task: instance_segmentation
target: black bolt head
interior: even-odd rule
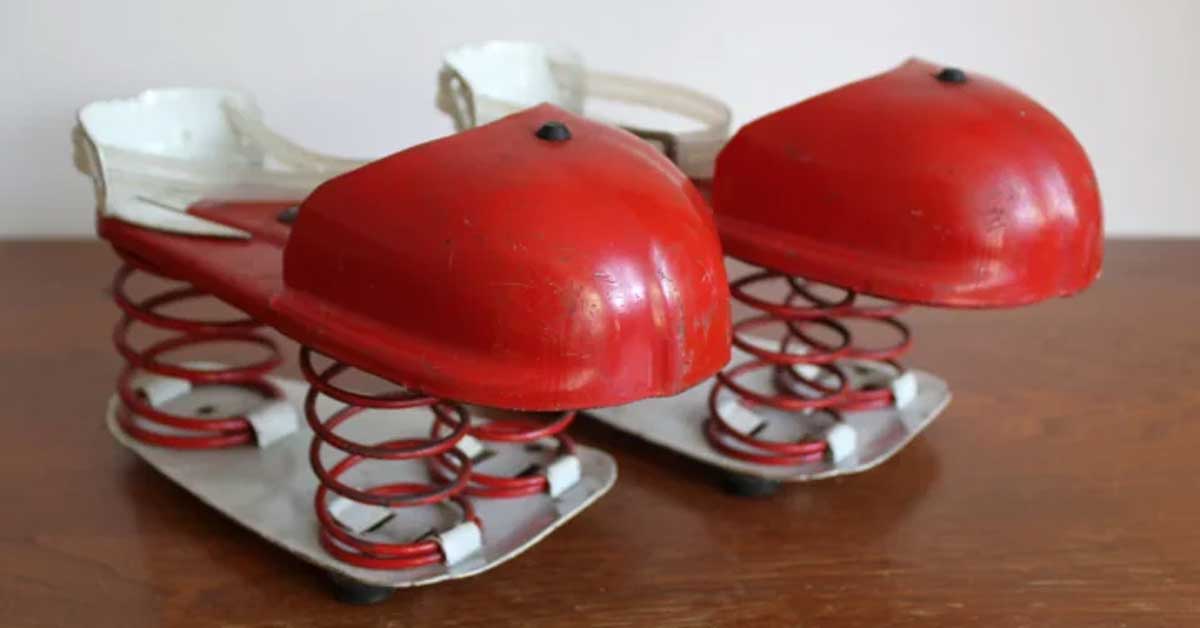
[[[755,498],[766,497],[774,494],[781,488],[781,482],[758,477],[735,473],[729,473],[724,476],[724,484],[727,491],[738,497]]]
[[[299,211],[299,206],[290,206],[277,215],[277,221],[281,223],[290,225],[294,223],[298,217]]]
[[[395,588],[372,585],[352,580],[339,574],[330,573],[333,582],[334,596],[340,601],[347,604],[363,606],[377,604],[387,600],[394,594]]]
[[[967,80],[967,75],[963,70],[952,67],[946,67],[939,72],[936,76],[937,80],[945,83],[958,84],[965,83]]]
[[[535,133],[536,137],[545,141],[558,142],[569,140],[572,136],[570,130],[564,123],[557,121],[550,121],[543,124]]]

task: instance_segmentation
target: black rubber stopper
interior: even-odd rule
[[[736,473],[727,473],[724,478],[724,487],[730,493],[737,496],[753,498],[770,496],[777,492],[781,485],[780,481],[767,479],[755,476]]]
[[[544,124],[537,130],[535,134],[538,138],[546,141],[557,142],[565,141],[571,139],[572,135],[569,129],[564,123],[557,121],[549,121]]]
[[[277,221],[281,223],[290,225],[294,223],[298,216],[299,210],[299,206],[292,206],[285,209],[277,215]]]
[[[937,80],[946,83],[959,84],[967,82],[967,75],[963,70],[952,67],[946,67],[939,72],[936,76]]]
[[[373,585],[354,580],[338,574],[330,573],[333,585],[335,598],[339,601],[347,604],[364,606],[377,604],[387,600],[394,594],[395,588]]]

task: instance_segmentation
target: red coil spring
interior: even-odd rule
[[[472,425],[469,431],[472,436],[485,443],[490,442],[517,444],[530,444],[543,439],[552,438],[558,442],[557,455],[573,455],[576,448],[574,441],[564,433],[576,416],[576,411],[565,411],[549,422],[544,422],[526,417],[515,417],[493,418],[485,423]],[[507,477],[473,471],[466,492],[470,495],[488,498],[514,498],[548,492],[549,483],[545,474],[535,474]],[[451,461],[443,455],[433,461],[434,471],[442,475],[447,472]],[[434,424],[432,434],[436,437],[451,425],[440,417]]]
[[[137,374],[148,373],[183,380],[193,387],[221,385],[245,388],[269,399],[283,399],[283,391],[264,377],[281,363],[279,347],[272,339],[255,332],[263,325],[250,318],[231,320],[198,320],[162,314],[160,310],[168,305],[211,296],[191,286],[177,287],[139,301],[130,298],[126,289],[129,278],[137,271],[167,279],[174,279],[132,254],[117,250],[125,263],[116,273],[112,286],[113,299],[124,314],[112,333],[114,345],[127,364],[117,381],[117,392],[122,403],[117,412],[117,420],[125,432],[138,440],[160,446],[183,449],[220,448],[254,443],[254,432],[245,415],[205,419],[175,414],[154,406],[138,388]],[[174,364],[162,360],[164,354],[214,343],[241,343],[261,347],[269,353],[265,358],[247,365],[222,367],[211,364]],[[168,338],[150,343],[145,349],[135,349],[130,339],[135,323],[172,333]]]
[[[371,569],[402,569],[440,563],[444,558],[440,545],[432,538],[403,544],[372,541],[346,528],[333,517],[330,508],[330,492],[356,502],[391,508],[404,508],[449,503],[458,505],[463,519],[482,526],[470,502],[462,496],[472,475],[471,461],[455,447],[468,431],[471,419],[464,407],[407,390],[375,395],[364,395],[335,386],[331,381],[350,367],[336,360],[319,372],[312,364],[312,350],[304,346],[300,353],[300,367],[310,386],[304,405],[306,419],[314,434],[310,449],[310,462],[319,482],[314,501],[322,545],[334,556],[349,564]],[[368,444],[353,441],[337,434],[337,428],[367,409],[397,410],[427,407],[435,417],[435,424],[445,424],[449,430],[447,435],[427,439],[413,438],[396,439]],[[442,458],[450,472],[442,483],[401,482],[356,489],[339,478],[355,466],[370,460],[408,460]],[[346,405],[323,418],[317,410],[318,395],[325,395]],[[340,461],[327,468],[319,456],[324,444],[346,453]]]
[[[731,297],[762,313],[742,320],[733,327],[733,345],[755,357],[750,360],[718,374],[709,396],[710,418],[704,427],[709,442],[723,453],[760,464],[797,465],[822,459],[827,447],[825,440],[803,439],[797,442],[783,442],[761,439],[733,428],[719,404],[722,391],[728,389],[746,408],[765,407],[794,412],[825,412],[835,421],[841,420],[841,411],[886,407],[894,401],[889,387],[853,387],[846,372],[847,360],[878,364],[899,374],[904,371],[897,360],[911,348],[910,330],[895,317],[908,308],[899,304],[860,306],[855,293],[845,289],[839,298],[822,297],[807,281],[764,270],[731,283]],[[900,340],[884,348],[857,347],[845,320],[869,320],[893,328]],[[748,373],[771,368],[778,393],[758,392],[738,382]],[[787,281],[787,295],[778,302],[752,295],[748,290],[753,285],[781,279]],[[774,325],[784,327],[777,349],[764,342],[752,342],[746,335],[750,330]],[[836,341],[821,340],[814,332],[823,329],[837,337]]]

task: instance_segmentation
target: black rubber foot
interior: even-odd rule
[[[730,473],[724,476],[724,487],[731,494],[742,497],[764,497],[772,495],[777,492],[781,485],[780,481],[742,474]]]
[[[390,598],[395,592],[394,588],[368,584],[353,580],[338,574],[330,574],[336,599],[343,603],[355,605],[371,605],[380,603]]]

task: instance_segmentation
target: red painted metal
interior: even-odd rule
[[[99,232],[118,249],[247,313],[248,328],[268,324],[302,344],[300,368],[311,385],[304,414],[313,431],[310,461],[320,485],[314,500],[323,546],[339,559],[363,568],[400,569],[443,561],[437,542],[383,543],[347,530],[330,514],[331,493],[376,506],[406,508],[456,502],[464,520],[479,522],[465,496],[518,497],[548,490],[546,475],[507,478],[478,473],[456,446],[468,432],[484,441],[522,444],[553,436],[561,456],[574,453],[575,443],[564,433],[578,408],[613,405],[649,396],[674,394],[711,375],[728,360],[728,289],[713,217],[694,186],[653,148],[632,135],[545,105],[469,131],[404,151],[327,182],[301,203],[293,228],[276,219],[296,202],[201,202],[190,213],[250,233],[247,239],[196,238],[101,219]],[[367,444],[340,435],[337,429],[369,408],[381,412],[423,407],[433,415],[431,436]],[[431,483],[401,483],[356,488],[340,479],[351,467],[378,460],[424,460],[434,471]],[[460,401],[491,407],[560,412],[549,421],[501,417],[476,425]],[[333,381],[351,366],[399,385],[385,394],[353,393]],[[330,413],[317,412],[318,394],[344,403]],[[311,361],[314,350],[329,356],[331,363],[318,369]],[[250,442],[250,432],[241,430],[238,443]]]
[[[98,231],[117,248],[247,313],[246,325],[273,327],[302,344],[301,369],[310,384],[304,415],[314,433],[309,460],[320,484],[314,500],[323,546],[338,559],[366,568],[402,569],[442,561],[437,542],[383,543],[343,528],[330,513],[331,492],[361,503],[397,508],[457,503],[464,519],[480,523],[464,495],[518,497],[548,490],[546,476],[501,477],[479,474],[456,445],[469,432],[482,440],[521,444],[553,436],[563,456],[575,450],[565,431],[579,409],[673,394],[705,379],[726,363],[729,356],[729,301],[722,255],[711,213],[692,184],[662,156],[635,136],[544,105],[464,133],[406,150],[326,182],[302,202],[293,227],[285,227],[276,217],[297,202],[198,202],[188,212],[248,232],[246,240],[182,236],[102,218]],[[394,411],[423,407],[434,415],[430,436],[366,444],[339,435],[338,428],[367,409]],[[435,472],[432,482],[353,487],[339,478],[352,467],[378,460],[424,460]],[[363,370],[400,386],[385,394],[355,393],[332,382],[349,367]],[[496,408],[560,412],[550,420],[502,418],[476,425],[461,402]],[[345,404],[329,414],[317,412],[318,394]],[[332,360],[320,369],[311,363],[314,349]],[[339,460],[322,459],[330,449],[343,452]]]
[[[535,420],[528,417],[489,417],[489,422],[473,425],[471,435],[484,442],[529,445],[543,439],[553,439],[557,444],[555,455],[574,455],[576,448],[574,440],[566,434],[566,430],[576,417],[576,412],[572,410],[560,413],[550,421]],[[549,481],[545,473],[531,473],[542,469],[536,463],[529,468],[529,473],[524,472],[514,477],[506,477],[473,471],[464,492],[469,495],[488,498],[512,498],[544,493],[549,490]],[[453,461],[449,456],[443,455],[431,461],[430,470],[440,478],[448,478],[453,471]],[[450,423],[444,420],[436,420],[432,427],[432,437],[440,437]]]
[[[679,392],[711,375],[728,360],[729,308],[721,252],[709,211],[692,184],[653,147],[627,133],[545,104],[475,129],[400,152],[325,183],[304,201],[284,253],[285,291],[272,304],[283,316],[309,330],[305,342],[390,380],[439,396],[495,407],[531,410],[556,410],[609,405]],[[536,136],[548,121],[564,122],[571,138],[557,142]]]
[[[443,561],[437,542],[381,543],[343,528],[330,513],[331,494],[394,509],[457,502],[464,520],[480,522],[463,496],[518,497],[548,490],[546,475],[508,478],[479,474],[456,446],[468,432],[486,442],[529,443],[545,437],[557,438],[560,454],[573,454],[575,445],[565,433],[578,408],[604,406],[681,391],[711,375],[728,361],[730,329],[727,280],[712,215],[688,179],[641,139],[550,106],[540,106],[471,131],[406,150],[326,182],[303,201],[292,228],[276,218],[296,202],[201,202],[189,212],[249,233],[248,239],[199,238],[155,231],[109,219],[100,220],[100,233],[121,250],[246,312],[248,328],[268,324],[302,344],[300,368],[311,385],[304,414],[313,431],[310,461],[320,485],[314,501],[323,546],[341,560],[366,568],[406,569]],[[431,436],[367,444],[339,435],[336,429],[369,408],[379,412],[422,407],[433,414]],[[432,482],[355,487],[339,479],[352,467],[376,460],[424,460],[434,470]],[[561,412],[552,420],[501,418],[475,425],[460,401],[491,407]],[[353,366],[401,387],[386,394],[357,394],[331,382]],[[344,403],[332,413],[317,412],[318,394]],[[332,360],[320,369],[311,362],[314,349]],[[339,460],[322,460],[329,448],[343,453]],[[251,442],[249,430],[241,430],[238,443]]]
[[[842,412],[894,406],[894,395],[889,387],[851,387],[845,360],[868,361],[884,365],[899,377],[905,369],[896,361],[911,348],[910,331],[896,316],[907,308],[899,304],[863,305],[856,294],[846,290],[835,296],[820,295],[812,283],[769,271],[759,271],[731,283],[731,297],[760,313],[735,323],[732,344],[753,357],[718,374],[709,394],[710,417],[705,426],[705,435],[714,447],[730,456],[761,464],[790,466],[820,460],[828,447],[824,440],[808,438],[794,443],[782,443],[737,431],[726,419],[719,402],[725,388],[744,406],[806,413],[819,410],[840,421]],[[878,348],[859,347],[847,323],[854,320],[869,321],[889,327],[898,339],[886,346]],[[758,391],[740,382],[741,378],[763,369],[773,369],[775,391]],[[777,301],[753,294],[753,286],[782,282],[786,295]],[[782,334],[778,343],[750,339],[749,332],[765,328]],[[834,337],[833,341],[821,337],[820,330]]]
[[[392,508],[406,508],[451,502],[459,506],[465,519],[479,523],[470,503],[460,497],[472,473],[471,461],[454,447],[468,433],[470,418],[462,406],[405,390],[370,395],[351,391],[335,384],[333,380],[351,368],[347,364],[335,361],[320,370],[313,365],[311,350],[304,348],[300,355],[301,371],[311,385],[304,404],[305,417],[314,434],[310,448],[310,464],[320,484],[314,498],[322,545],[332,554],[345,562],[366,568],[389,569],[408,568],[440,562],[443,557],[439,544],[429,539],[400,543],[373,541],[344,528],[332,517],[329,492],[363,503]],[[435,421],[449,424],[448,433],[427,439],[412,438],[365,444],[338,435],[335,430],[366,410],[385,411],[424,408],[433,414]],[[392,483],[356,489],[340,480],[340,476],[359,464],[375,460],[442,460],[444,472],[437,483]],[[324,418],[317,409],[318,395],[324,395],[346,404]],[[346,454],[328,468],[320,454],[326,445]]]
[[[1078,141],[1051,113],[1023,94],[983,75],[950,73],[924,61],[912,60],[888,72],[825,93],[760,118],[743,127],[717,157],[712,202],[726,253],[761,267],[897,301],[951,307],[1006,307],[1077,293],[1091,283],[1099,273],[1102,255],[1101,200],[1092,168]]]
[[[215,320],[190,319],[165,314],[160,311],[177,303],[206,298],[206,294],[189,286],[173,288],[141,300],[135,300],[127,294],[126,283],[137,272],[161,276],[154,268],[131,254],[121,254],[126,263],[116,272],[111,293],[124,314],[112,332],[114,345],[127,364],[117,381],[117,392],[121,402],[116,415],[121,426],[130,436],[154,445],[179,449],[206,449],[252,444],[255,439],[253,429],[245,416],[198,418],[180,415],[156,406],[139,392],[136,377],[139,372],[186,381],[193,387],[220,385],[241,387],[267,399],[283,399],[283,391],[265,377],[281,363],[281,354],[275,341],[260,332],[261,324],[251,319]],[[163,357],[173,352],[214,344],[237,344],[255,346],[266,350],[266,357],[250,364],[217,369],[170,362]],[[143,348],[137,348],[131,337],[138,325],[169,333],[167,337],[151,341]]]
[[[251,232],[247,241],[189,237],[149,230],[108,219],[101,220],[100,234],[306,345],[393,382],[433,396],[500,408],[549,411],[614,405],[646,397],[672,395],[709,377],[729,359],[728,289],[712,215],[692,184],[651,146],[629,134],[545,104],[476,129],[411,148],[326,182],[304,201],[291,233],[284,234],[272,218],[291,203],[208,202],[191,207],[191,213]],[[534,134],[552,119],[565,123],[573,137],[564,141],[545,141]]]
[[[947,307],[1000,307],[1021,305],[1081,291],[1098,276],[1102,255],[1101,203],[1092,168],[1075,138],[1054,116],[1026,96],[991,79],[912,60],[889,72],[836,89],[763,117],[743,127],[718,156],[712,187],[706,187],[727,254],[767,269],[734,282],[731,296],[761,313],[736,323],[732,343],[754,357],[719,374],[710,392],[706,437],[715,448],[729,455],[763,464],[794,465],[820,460],[828,446],[819,438],[784,444],[738,432],[723,415],[718,400],[726,389],[744,406],[799,411],[845,412],[894,406],[894,392],[886,385],[849,386],[846,371],[852,358],[901,377],[905,369],[898,361],[911,347],[910,330],[896,318],[911,302]],[[898,339],[888,347],[858,348],[846,323],[858,320],[888,326]],[[773,392],[755,391],[739,383],[740,378],[760,369],[774,369]],[[768,281],[785,281],[784,296],[778,301],[753,295],[747,288]],[[751,342],[743,332],[775,326],[782,337],[777,347]],[[842,289],[838,297],[823,297],[809,288],[811,281]],[[877,306],[860,304],[860,293],[895,301]],[[810,333],[821,326],[836,333],[832,342]]]

